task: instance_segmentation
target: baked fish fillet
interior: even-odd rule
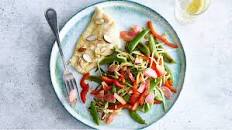
[[[95,11],[89,24],[86,29],[80,37],[80,38],[77,42],[73,54],[71,58],[71,64],[78,72],[83,73],[89,72],[89,71],[97,66],[97,62],[101,60],[106,56],[111,54],[114,47],[115,46],[120,46],[121,42],[118,29],[117,29],[115,21],[100,8],[98,6],[95,10]]]

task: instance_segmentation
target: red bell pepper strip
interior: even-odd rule
[[[123,85],[116,80],[115,79],[113,83],[116,84],[114,85],[120,88],[124,88],[124,85]]]
[[[125,83],[125,71],[122,71],[121,69],[120,73],[119,80],[124,83]]]
[[[116,86],[120,88],[124,88],[124,84],[123,86],[121,83],[118,83],[120,82],[115,79],[112,79],[108,77],[104,76],[102,76],[101,79],[107,83],[112,84],[112,83]]]
[[[176,93],[176,88],[173,87],[172,82],[171,80],[168,80],[165,82],[165,86],[173,92]]]
[[[83,77],[81,79],[80,84],[82,88],[83,89],[84,89],[88,88],[88,84],[84,82],[86,81],[84,80],[87,80],[89,78],[90,74],[88,73],[83,74]]]
[[[103,90],[106,91],[108,91],[112,89],[112,87],[110,86],[103,86]]]
[[[107,83],[113,83],[114,81],[113,80],[115,79],[108,78],[110,77],[102,76],[101,79]]]
[[[154,104],[161,104],[163,102],[155,99],[154,102]]]
[[[136,25],[134,26],[132,26],[130,30],[131,31],[122,31],[120,32],[120,36],[124,41],[128,42],[134,39],[134,38],[138,33],[142,31],[142,28]]]
[[[85,103],[86,101],[86,96],[88,92],[89,88],[86,89],[81,91],[80,95],[81,97],[82,102]]]
[[[135,92],[131,95],[130,100],[130,104],[133,105],[135,104],[138,99],[140,95],[140,93],[139,92]]]
[[[93,95],[97,95],[100,91],[100,89],[98,90],[92,90],[91,93]]]
[[[104,96],[104,100],[111,103],[115,103],[116,101],[116,100],[113,94],[105,94]]]
[[[137,86],[136,80],[133,84],[132,91],[132,95],[130,97],[130,104],[133,105],[134,105],[139,97],[140,94],[137,90],[138,84]]]
[[[124,41],[128,42],[132,40],[133,40],[134,36],[130,35],[127,31],[122,31],[120,32],[120,36]]]
[[[102,100],[104,100],[104,95],[105,97],[104,90],[100,90],[102,91],[98,91],[100,92],[96,95],[95,96],[94,94],[95,98]]]
[[[142,94],[140,96],[138,100],[139,105],[143,105],[144,103],[145,98],[149,93],[148,89],[146,88]]]
[[[133,83],[133,85],[132,89],[133,93],[136,93],[137,91],[138,86],[137,83],[136,79]]]
[[[100,87],[95,89],[91,91],[92,96],[93,95],[95,95],[99,94],[100,91],[104,89],[103,88],[102,86]]]
[[[137,101],[136,104],[135,102],[131,109],[133,111],[135,111],[137,108],[139,104]]]
[[[143,59],[147,61],[151,62],[151,59],[147,56],[143,55],[142,58]]]
[[[160,41],[161,41],[168,46],[174,48],[178,48],[178,46],[170,42],[164,37],[163,37],[156,32],[154,27],[151,21],[149,20],[147,23],[147,25],[151,32],[154,37]]]
[[[156,64],[155,65],[154,61],[151,67],[156,73],[158,78],[159,76],[160,78],[161,74],[159,70],[158,71]]]
[[[85,84],[85,80],[87,80],[89,78],[90,74],[88,73],[83,74],[83,77],[81,78],[80,85],[82,88],[82,90],[80,94],[82,102],[85,103],[86,101],[86,96],[88,92],[89,88],[89,86],[86,82]]]

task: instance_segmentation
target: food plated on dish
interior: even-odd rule
[[[77,86],[82,99],[77,98],[77,104],[71,105],[66,98],[68,97],[62,75],[64,71],[62,64],[62,60],[59,54],[59,49],[55,43],[51,52],[50,67],[51,80],[55,91],[58,98],[67,111],[76,119],[91,127],[98,129],[105,129],[109,128],[118,129],[138,129],[146,127],[161,119],[172,107],[176,101],[182,89],[185,73],[185,57],[183,48],[179,39],[175,31],[167,21],[163,17],[153,10],[147,7],[137,3],[129,1],[107,1],[92,5],[80,11],[71,18],[60,31],[60,37],[64,53],[65,61],[72,61],[73,57],[77,55],[76,60],[85,57],[82,61],[86,67],[81,71],[75,66],[80,64],[69,63],[68,70],[72,72],[77,82]],[[133,84],[130,78],[132,77],[136,80],[137,77],[142,80],[136,81],[138,94],[135,90],[135,95],[141,95],[145,85],[142,85],[143,81],[148,84],[150,80],[149,90],[152,89],[152,80],[158,81],[164,77],[156,75],[156,70],[148,71],[155,65],[149,63],[154,59],[164,65],[165,73],[168,73],[167,67],[171,70],[173,81],[169,80],[166,85],[162,83],[161,87],[165,101],[165,106],[162,101],[157,101],[157,91],[155,89],[161,90],[157,87],[154,88],[154,103],[149,102],[151,98],[145,99],[143,104],[135,103],[138,104],[136,111],[132,111],[133,101],[130,103],[130,98],[134,93],[131,89]],[[119,42],[110,42],[111,36],[104,38],[103,34],[99,37],[92,36],[87,39],[87,36],[99,34],[93,31],[87,31],[93,19],[96,12],[96,7],[100,7],[99,10],[114,22],[114,34]],[[161,55],[156,57],[150,49],[149,41],[153,37],[157,51]],[[136,36],[143,32],[146,33],[139,43],[128,45],[137,39]],[[166,88],[168,84],[174,86],[176,93],[172,90],[170,94],[171,99],[168,99],[168,90]],[[97,24],[90,30],[95,30],[96,26],[102,26],[109,24],[104,20],[99,20]],[[104,50],[110,52],[106,55],[96,56],[95,51],[98,52]],[[96,124],[92,116],[97,110],[99,125]],[[103,77],[117,80],[118,82],[110,80],[111,81],[102,84]],[[82,45],[87,45],[86,49],[78,50],[81,44],[79,44],[82,38]],[[99,49],[103,47],[98,47],[102,42],[104,46],[110,45],[109,49]],[[134,119],[139,119],[144,120],[145,124],[136,123]],[[123,74],[126,67],[124,82],[119,75]],[[105,103],[107,109],[103,108],[101,101]],[[117,72],[112,72],[112,68],[118,70]],[[95,46],[94,52],[90,46]],[[109,62],[109,59],[116,59],[112,62]],[[86,52],[89,56],[83,56]],[[168,74],[165,74],[165,78],[168,78]],[[79,81],[82,81],[82,88]],[[124,88],[117,87],[115,84],[120,86]],[[137,70],[140,74],[135,74]],[[121,96],[124,100],[119,100]],[[100,32],[101,27],[97,29]],[[148,74],[144,72],[147,69]],[[150,27],[154,28],[153,32]],[[105,87],[106,83],[109,88]],[[129,72],[131,73],[129,78]]]
[[[115,21],[100,8],[96,8],[93,16],[88,26],[81,36],[77,43],[74,53],[71,59],[71,64],[78,72],[83,73],[89,72],[92,69],[97,66],[97,62],[103,58],[103,57],[112,53],[112,49],[115,45],[120,43],[119,34],[116,25]]]
[[[101,120],[102,121],[108,124],[112,122],[115,116],[124,109],[128,110],[130,116],[138,123],[145,124],[146,122],[136,111],[147,112],[151,109],[152,105],[162,104],[165,111],[166,109],[166,100],[172,99],[172,94],[176,94],[176,89],[173,85],[174,80],[172,71],[168,66],[168,64],[175,64],[175,60],[163,46],[165,45],[174,49],[179,47],[175,44],[170,42],[165,34],[161,34],[156,31],[152,22],[148,20],[145,27],[138,25],[134,25],[127,31],[117,31],[116,22],[101,9],[97,7],[90,23],[78,41],[71,60],[71,65],[79,72],[84,74],[80,81],[81,90],[80,95],[82,102],[84,103],[88,100],[92,100],[90,104],[89,110],[93,120],[98,126]],[[87,83],[90,81],[96,82],[97,86],[91,86]],[[125,45],[121,48],[121,40],[123,40]],[[96,70],[90,74],[92,69]],[[93,98],[88,98],[89,96],[93,96]]]

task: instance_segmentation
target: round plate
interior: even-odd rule
[[[147,124],[143,125],[137,123],[130,118],[128,112],[124,110],[115,118],[113,122],[109,125],[102,123],[98,126],[93,122],[88,110],[89,104],[90,106],[91,97],[88,99],[86,104],[82,104],[79,100],[75,106],[70,106],[66,99],[66,93],[64,83],[62,79],[63,72],[63,68],[58,50],[57,44],[54,44],[51,54],[50,65],[50,71],[52,83],[57,96],[63,105],[70,114],[80,121],[91,127],[99,129],[114,128],[133,129],[137,129],[146,127],[150,125],[158,120],[166,114],[169,109],[173,106],[179,95],[182,88],[183,83],[185,74],[185,66],[186,66],[184,50],[183,49],[180,41],[176,33],[169,23],[161,16],[153,10],[140,4],[134,2],[124,1],[106,1],[108,2],[103,2],[92,5],[82,10],[72,17],[65,25],[60,32],[60,36],[65,57],[65,60],[68,61],[71,57],[77,40],[85,29],[89,22],[96,6],[102,7],[104,10],[106,12],[114,18],[120,30],[127,30],[130,26],[135,25],[145,26],[147,20],[152,20],[158,32],[166,33],[170,40],[178,44],[179,48],[177,49],[166,48],[176,60],[176,64],[169,65],[169,66],[173,72],[175,78],[174,83],[177,89],[177,93],[173,95],[172,99],[167,101],[167,111],[164,111],[162,105],[153,105],[151,110],[146,113],[138,113],[146,120]],[[78,83],[79,90],[81,90],[79,83],[80,79],[82,75],[80,74],[71,67],[69,67],[70,70],[74,75]]]

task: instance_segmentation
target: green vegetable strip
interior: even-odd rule
[[[176,62],[172,56],[166,51],[163,53],[162,54],[163,58],[166,63],[176,63]],[[163,49],[163,46],[159,46],[159,48]]]
[[[151,80],[150,83],[150,91],[153,91],[158,85],[161,79],[159,78],[154,79],[156,80]]]
[[[135,111],[129,111],[129,114],[131,117],[133,119],[137,122],[141,124],[146,124],[145,120],[143,120],[139,114]]]
[[[117,92],[117,89],[115,85],[112,85],[112,92],[115,93]]]
[[[125,83],[128,87],[132,87],[132,86],[127,80]]]
[[[110,64],[114,62],[115,61],[121,63],[121,62],[125,62],[127,61],[123,58],[120,58],[115,55],[111,55],[106,57],[98,63],[101,65],[106,64]]]
[[[174,59],[173,57],[172,59],[172,57],[169,53],[165,52],[163,53],[162,54],[163,58],[165,62],[173,64],[173,63],[177,63],[176,62]]]
[[[144,106],[144,111],[145,113],[149,111],[151,108],[151,104],[145,103]]]
[[[165,64],[164,65],[165,69],[168,74],[170,74],[170,75],[169,79],[173,81],[174,81],[174,77],[172,73],[170,68]]]
[[[156,100],[163,101],[162,95],[159,89],[157,88],[159,87],[155,87],[154,89],[156,97],[155,95],[155,98]]]
[[[90,76],[88,79],[88,80],[93,81],[97,83],[101,84],[102,81],[99,76]]]
[[[139,43],[139,45],[137,46],[140,51],[144,54],[148,56],[150,56],[150,50],[149,49],[145,44]]]
[[[134,50],[139,43],[149,31],[148,29],[145,29],[138,34],[137,35],[130,43],[129,41],[127,48],[130,53]]]
[[[126,94],[127,95],[123,96],[124,100],[127,102],[129,102],[130,98],[130,95]]]
[[[155,44],[156,44],[153,36],[151,35],[149,35],[149,44],[148,42],[149,48],[151,52],[156,51],[156,48]]]
[[[98,126],[99,124],[99,116],[96,109],[95,103],[93,100],[90,105],[90,113],[94,121]]]
[[[137,110],[138,110],[145,113],[149,111],[151,108],[152,104],[146,103],[141,106],[139,106]]]
[[[166,101],[163,91],[162,92],[161,88],[158,88],[158,89],[160,92],[162,97],[162,101],[164,109],[165,112],[167,110]]]

